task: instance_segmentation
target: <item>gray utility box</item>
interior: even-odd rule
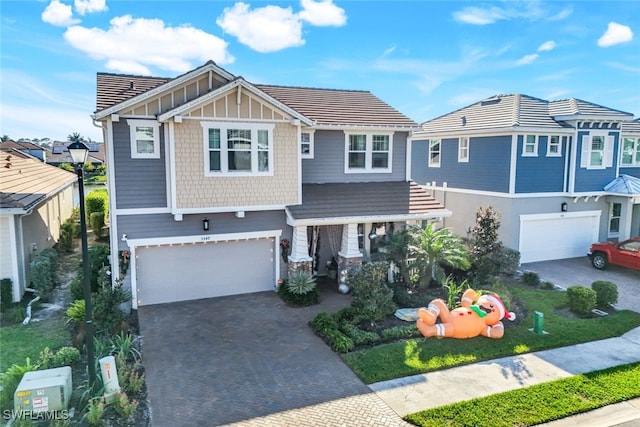
[[[40,412],[64,410],[68,408],[72,392],[72,369],[68,366],[63,367],[29,372],[25,373],[14,394],[14,409],[24,411]]]

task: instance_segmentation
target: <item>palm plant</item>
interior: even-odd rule
[[[447,266],[458,269],[467,270],[470,266],[467,249],[461,238],[455,235],[447,228],[436,229],[435,223],[429,223],[424,229],[420,227],[412,227],[409,232],[411,236],[411,240],[408,246],[409,256],[415,258],[414,266],[419,269],[422,283],[430,284],[433,281],[441,285],[447,277],[443,266]]]

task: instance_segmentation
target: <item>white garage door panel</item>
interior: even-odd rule
[[[521,263],[585,256],[589,248],[590,244],[598,240],[599,212],[589,213],[576,213],[573,217],[568,215],[555,217],[551,215],[522,215],[520,227],[520,243]]]
[[[235,241],[200,244],[168,245],[149,247],[139,247],[136,251],[136,272],[138,305],[146,305],[272,290],[275,278],[274,243],[272,239],[252,239]]]

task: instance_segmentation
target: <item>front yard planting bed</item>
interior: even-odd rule
[[[527,426],[556,420],[612,404],[635,398],[640,396],[640,364],[636,363],[575,376],[511,391],[422,411],[406,416],[405,420],[419,426],[430,427],[448,426],[455,427],[496,427]]]
[[[480,337],[465,340],[429,338],[403,340],[354,351],[341,356],[345,363],[367,384],[507,356],[620,336],[626,332],[640,325],[640,313],[629,311],[612,312],[609,316],[598,318],[583,318],[561,315],[560,308],[566,305],[565,293],[561,291],[533,289],[517,285],[509,285],[509,290],[524,308],[524,318],[512,324],[505,319],[505,334],[502,339],[496,340]],[[531,332],[535,310],[544,314],[544,329],[550,334],[538,335]]]

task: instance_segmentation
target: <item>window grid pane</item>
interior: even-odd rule
[[[366,135],[349,135],[349,151],[362,151],[362,152],[366,151]]]
[[[389,136],[387,135],[373,135],[373,143],[372,150],[375,151],[389,151]]]
[[[365,153],[356,152],[354,153],[349,153],[349,168],[365,168]]]
[[[372,153],[372,168],[381,168],[385,169],[388,168],[388,153]]]
[[[209,129],[208,136],[209,134],[209,148],[212,149],[220,149],[221,147],[220,133],[220,129]]]

